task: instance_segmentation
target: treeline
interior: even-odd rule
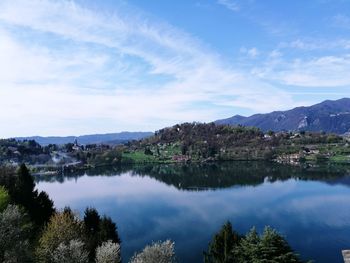
[[[51,158],[48,150],[40,145],[36,141],[32,140],[19,141],[15,139],[0,139],[0,162],[3,163],[7,162],[24,163],[22,162],[31,163],[40,163],[42,164],[48,162]]]

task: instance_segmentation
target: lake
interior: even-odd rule
[[[334,166],[300,168],[260,162],[227,162],[203,165],[149,165],[125,166],[91,170],[76,174],[54,177],[36,177],[37,188],[46,191],[54,201],[56,208],[62,208],[68,205],[82,215],[87,206],[94,207],[102,214],[108,214],[117,224],[122,241],[122,254],[125,263],[137,251],[153,241],[170,239],[175,241],[177,258],[181,262],[203,262],[203,253],[212,237],[227,220],[231,221],[235,230],[243,235],[254,225],[260,233],[266,225],[270,225],[284,235],[292,247],[305,259],[312,259],[316,262],[333,263],[342,262],[341,249],[350,249],[350,167]]]

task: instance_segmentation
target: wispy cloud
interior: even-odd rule
[[[346,55],[332,56],[326,56],[309,59],[295,59],[292,61],[285,60],[280,60],[275,63],[268,63],[263,67],[254,71],[255,74],[263,79],[274,80],[283,84],[304,87],[312,87],[316,88],[329,87],[343,87],[347,89],[350,84],[350,78],[348,73],[350,69],[350,54],[344,54]]]
[[[230,0],[217,0],[218,4],[225,6],[227,8],[232,11],[236,11],[235,12],[240,10],[240,7],[238,3],[236,2],[238,1]]]
[[[233,68],[229,65],[216,53],[195,38],[180,30],[160,21],[153,22],[143,15],[123,9],[110,12],[97,12],[83,7],[71,1],[25,0],[5,0],[0,3],[0,96],[4,99],[1,105],[0,118],[7,128],[3,129],[2,134],[9,136],[38,133],[45,134],[75,134],[91,132],[105,132],[126,129],[152,130],[183,121],[209,121],[232,114],[235,108],[240,107],[255,111],[267,111],[295,104],[288,93],[252,77],[249,73]],[[18,124],[20,118],[24,123]],[[252,55],[258,53],[251,50]]]
[[[249,57],[251,58],[255,58],[260,54],[259,50],[255,47],[251,48],[242,47],[240,50],[241,53],[245,54]]]
[[[284,49],[286,48],[304,50],[304,51],[325,50],[339,50],[343,49],[347,50],[350,49],[350,39],[343,38],[341,39],[332,39],[332,42],[327,39],[318,39],[314,38],[312,39],[308,38],[310,39],[298,39],[288,42],[281,42],[278,46],[279,48]]]

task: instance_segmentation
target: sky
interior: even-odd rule
[[[74,0],[0,0],[0,137],[8,137],[38,135],[75,135],[129,131],[154,131],[177,123],[197,121],[207,122],[239,114],[244,116],[315,104],[327,99],[337,99],[350,96],[350,0],[178,0],[174,1],[154,0]]]

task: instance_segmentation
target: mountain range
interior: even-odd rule
[[[276,111],[264,114],[257,114],[247,117],[236,115],[232,117],[215,121],[216,124],[240,125],[257,127],[265,131],[271,130],[276,132],[281,131],[323,131],[329,133],[343,134],[349,132],[350,132],[350,98],[344,98],[335,101],[329,100],[307,107],[299,107],[285,111]]]
[[[60,137],[58,136],[44,137],[40,136],[22,137],[17,137],[14,139],[21,140],[34,140],[43,146],[50,144],[56,144],[60,145],[69,143],[73,143],[77,138],[78,143],[83,145],[90,144],[102,144],[100,143],[109,144],[119,144],[127,142],[133,140],[139,140],[153,135],[153,132],[122,132],[118,133],[98,134],[89,135]]]

